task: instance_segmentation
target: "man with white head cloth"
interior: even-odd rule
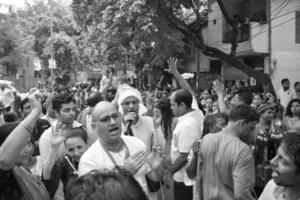
[[[124,89],[119,96],[118,101],[119,109],[122,114],[122,120],[125,127],[124,132],[128,134],[136,137],[143,141],[149,150],[150,150],[153,145],[163,147],[165,142],[164,140],[163,133],[155,130],[152,117],[146,116],[141,115],[146,112],[146,108],[142,104],[142,98],[140,92],[133,88],[129,87]]]

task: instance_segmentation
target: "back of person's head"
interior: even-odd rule
[[[282,86],[285,82],[289,82],[289,79],[287,78],[283,78],[281,81]]]
[[[17,122],[13,122],[11,123],[6,123],[1,126],[0,127],[0,147],[6,139],[13,130],[17,127],[19,123]]]
[[[214,132],[212,130],[215,125],[217,121],[217,120],[221,118],[225,120],[225,121],[227,125],[228,120],[228,116],[227,118],[226,114],[221,113],[217,113],[215,114],[211,114],[206,116],[203,123],[203,132],[202,137],[209,133],[210,133]],[[215,130],[218,131],[220,130]]]
[[[299,84],[300,86],[300,82],[298,81],[294,83],[294,88],[296,88]]]
[[[104,100],[101,94],[102,93],[97,92],[92,94],[88,97],[87,101],[87,105],[90,107],[94,107],[98,102],[99,104],[99,102]]]
[[[22,112],[24,109],[24,105],[27,103],[29,103],[29,99],[27,97],[25,98],[21,101],[20,108]]]
[[[188,107],[186,108],[191,108],[192,104],[193,98],[192,94],[188,91],[184,89],[180,89],[175,91],[174,101],[179,105],[179,104],[183,103]]]
[[[238,95],[240,100],[244,102],[244,104],[249,105],[251,105],[253,97],[252,93],[248,91],[243,89],[240,89],[236,91],[235,94],[236,95]]]
[[[53,98],[52,101],[52,106],[53,110],[57,111],[58,113],[62,107],[62,104],[67,104],[71,102],[75,103],[75,101],[71,95],[56,94]]]
[[[133,177],[132,175],[127,172],[120,172],[119,170],[115,170],[110,172],[105,172],[93,171],[69,183],[66,196],[66,200],[146,200],[148,199],[145,193],[137,181]]]
[[[18,117],[17,113],[13,112],[8,112],[4,113],[4,121],[7,122],[5,123],[14,122],[18,121]]]
[[[285,137],[282,140],[280,145],[287,154],[291,157],[295,164],[297,168],[297,171],[300,172],[300,134],[299,130],[295,132],[293,132],[287,133]]]
[[[238,105],[238,106],[232,109],[229,115],[229,121],[234,122],[238,121],[239,120],[244,120],[248,123],[253,121],[257,121],[259,120],[259,116],[255,110],[256,109],[249,107],[251,106],[245,105]]]

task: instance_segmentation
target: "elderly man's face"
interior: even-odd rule
[[[120,114],[117,109],[114,105],[106,102],[100,102],[101,106],[97,105],[93,111],[93,127],[97,129],[96,130],[99,135],[99,136],[103,141],[108,143],[112,143],[119,140],[121,135],[122,130],[121,119]]]
[[[139,98],[137,98],[133,96],[130,96],[128,97],[123,101],[121,105],[122,105],[122,107],[124,114],[125,115],[130,112],[135,112],[137,115],[139,112],[139,103],[140,103],[138,99]]]

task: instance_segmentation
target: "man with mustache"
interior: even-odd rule
[[[284,137],[277,151],[277,155],[271,160],[273,170],[272,175],[272,180],[269,181],[259,199],[260,200],[296,200],[300,199],[300,133],[298,130],[297,132],[289,133]]]

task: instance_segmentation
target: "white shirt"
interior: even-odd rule
[[[258,200],[283,200],[285,199],[284,196],[286,188],[278,186],[273,180],[270,180],[265,187],[263,191]]]
[[[280,99],[280,103],[284,108],[285,110],[289,102],[293,99],[294,93],[291,89],[284,91],[283,88],[282,88],[278,90],[278,98]]]
[[[111,170],[115,168],[115,167],[109,156],[107,154],[100,143],[99,139],[95,141],[95,142],[82,156],[80,160],[78,171],[79,177],[93,170]],[[141,151],[146,151],[146,147],[144,143],[136,137],[126,136],[121,136],[123,140],[127,146],[130,155],[134,154]],[[145,177],[151,170],[150,166],[146,162],[134,176],[134,177],[148,195],[149,192]],[[126,157],[126,147],[121,151],[116,153],[110,152],[118,165],[123,167]]]
[[[203,127],[203,115],[201,111],[199,110],[194,110],[190,112],[189,112],[178,118],[178,121],[176,126],[173,132],[173,136],[171,150],[171,160],[173,164],[174,164],[177,158],[179,157],[180,153],[189,153],[191,152],[193,143],[197,141],[201,138]],[[174,174],[174,180],[177,182],[184,182],[185,179],[184,179],[186,171],[186,166],[188,165],[186,165]]]

